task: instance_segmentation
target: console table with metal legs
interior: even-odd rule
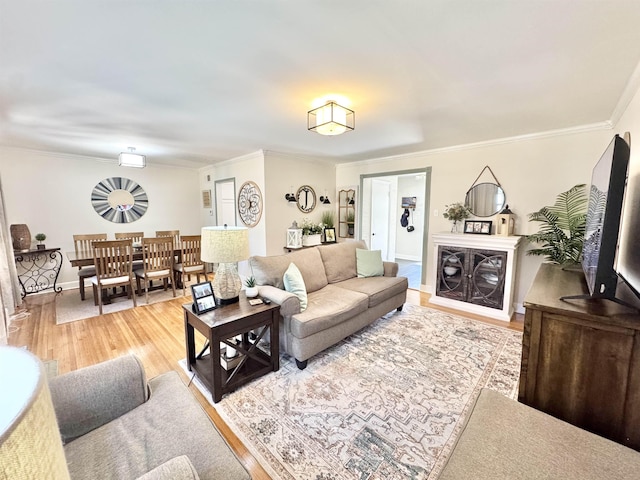
[[[62,287],[56,285],[62,264],[62,255],[59,248],[50,248],[46,249],[39,249],[20,251],[14,251],[14,256],[19,282],[22,289],[22,298],[29,294],[35,293],[50,289],[56,292],[62,291]]]

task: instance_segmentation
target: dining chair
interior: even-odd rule
[[[156,231],[156,237],[172,237],[174,244],[174,249],[177,250],[180,248],[180,231],[178,230],[169,230],[165,231]]]
[[[115,239],[131,239],[133,243],[141,243],[144,236],[144,232],[122,232],[118,233],[115,233]]]
[[[76,255],[83,254],[87,256],[93,256],[92,242],[96,241],[105,240],[107,239],[107,233],[102,233],[100,234],[83,234],[73,235],[74,246]],[[85,300],[85,279],[89,278],[96,275],[96,271],[95,266],[78,266],[79,289],[82,302]]]
[[[173,268],[174,262],[174,247],[173,238],[168,237],[146,238],[142,238],[143,265],[142,269],[138,268],[134,270],[136,281],[138,294],[141,294],[141,280],[144,281],[145,289],[145,298],[147,305],[149,302],[149,286],[152,281],[157,280],[164,280],[164,289],[166,292],[168,280],[170,281],[173,292],[173,297],[176,296]]]
[[[123,286],[127,288],[128,292],[128,298],[133,298],[134,307],[137,306],[134,288],[134,279],[132,267],[133,261],[133,248],[131,239],[124,239],[120,240],[109,240],[93,242],[94,262],[96,269],[96,275],[92,279],[94,298],[98,298],[99,312],[102,316],[103,305],[102,296],[103,290],[113,287]]]
[[[206,279],[205,264],[200,258],[201,244],[201,235],[194,235],[190,236],[180,236],[180,247],[181,253],[180,262],[174,265],[174,271],[177,273],[183,288],[183,295],[186,295],[186,280],[185,275],[190,281],[192,273],[197,276],[197,281],[200,282],[200,274]]]

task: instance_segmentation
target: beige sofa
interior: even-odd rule
[[[583,480],[625,479],[640,478],[640,453],[569,424],[488,389],[483,389],[467,417],[464,427],[459,436],[455,447],[438,479],[443,480],[532,480],[542,479]]]
[[[299,250],[279,256],[253,256],[249,260],[261,296],[280,305],[280,350],[294,357],[299,368],[304,370],[308,359],[368,325],[381,316],[395,309],[401,310],[406,298],[408,282],[406,277],[397,277],[398,265],[393,262],[383,262],[384,275],[361,278],[357,276],[356,249],[367,249],[363,241],[340,243]],[[284,290],[283,275],[292,262],[297,266],[304,280],[308,297],[308,307],[301,312],[300,299],[295,295]]]

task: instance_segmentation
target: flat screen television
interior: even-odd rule
[[[582,266],[591,297],[616,300],[615,296],[618,280],[616,269],[616,255],[617,251],[630,152],[629,144],[622,138],[616,135],[611,142],[593,169],[590,189],[584,241]]]
[[[628,175],[620,237],[619,248],[617,262],[617,271],[619,276],[630,288],[637,297],[640,297],[640,158],[635,158],[631,157],[629,162]],[[629,144],[631,139],[625,134],[625,138]]]

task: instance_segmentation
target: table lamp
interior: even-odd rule
[[[242,288],[242,283],[237,270],[237,262],[248,259],[249,255],[249,242],[248,229],[244,227],[226,226],[203,227],[201,233],[201,259],[205,262],[218,264],[213,284],[214,293],[217,301],[221,306],[239,301],[239,294]]]
[[[25,350],[16,347],[2,346],[0,350],[0,384],[3,392],[0,396],[0,470],[7,478],[24,479],[28,478],[39,479],[49,478],[62,479],[70,478],[50,393],[43,365],[37,357]]]

